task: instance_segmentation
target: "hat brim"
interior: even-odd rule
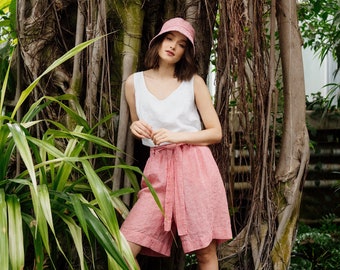
[[[181,18],[175,18],[170,20],[169,20],[163,24],[163,26],[159,33],[149,42],[149,48],[150,48],[155,40],[156,39],[164,34],[169,32],[176,31],[186,36],[192,45],[195,52],[195,48],[194,41],[195,31],[193,27],[192,27],[190,23]]]

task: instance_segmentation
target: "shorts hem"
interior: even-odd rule
[[[171,253],[171,250],[172,242],[167,244],[156,239],[151,236],[144,233],[135,231],[127,230],[121,230],[121,231],[124,236],[128,241],[136,244],[142,247],[140,254],[143,255],[151,256],[156,257],[170,257]]]
[[[232,239],[232,236],[226,235],[216,235],[216,234],[209,237],[208,237],[204,239],[197,239],[194,240],[191,238],[184,239],[186,238],[182,236],[181,237],[182,246],[184,253],[191,253],[197,250],[199,250],[205,248],[214,240],[216,241],[217,246]]]

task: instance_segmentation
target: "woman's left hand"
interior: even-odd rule
[[[155,145],[159,145],[166,142],[169,143],[177,143],[178,141],[178,133],[170,131],[166,129],[163,128],[153,132],[152,137],[153,142]]]

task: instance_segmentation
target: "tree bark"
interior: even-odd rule
[[[120,104],[119,123],[117,139],[117,147],[121,150],[126,152],[126,162],[131,165],[133,162],[132,158],[133,156],[133,139],[130,133],[129,126],[129,111],[124,92],[124,83],[128,76],[137,70],[142,34],[144,14],[141,1],[113,1],[113,6],[117,15],[119,15],[122,25],[123,32],[122,35],[123,37],[119,49],[123,57],[122,60],[121,74],[122,82],[120,100]],[[113,181],[113,189],[116,190],[122,187],[121,176],[121,169],[116,168],[114,172]],[[124,158],[124,153],[119,150],[116,154],[115,166],[121,163],[120,159]],[[122,185],[129,186],[129,180],[125,179]],[[129,197],[124,200],[129,204]]]
[[[276,1],[271,1],[271,8],[263,1],[235,1],[220,1],[221,12],[220,33],[217,68],[218,74],[218,84],[216,102],[217,108],[225,134],[225,139],[222,143],[222,151],[217,151],[218,161],[228,188],[232,203],[235,203],[234,181],[249,181],[249,190],[243,196],[247,198],[246,213],[242,218],[234,217],[236,236],[232,241],[220,250],[221,269],[288,269],[301,198],[303,182],[305,178],[309,155],[308,135],[305,122],[305,99],[301,47],[301,42],[298,31],[295,1],[279,1],[277,5],[277,19],[279,27],[279,39],[282,63],[284,106],[284,121],[281,147],[275,144],[277,109],[276,101],[278,92],[276,82],[281,70],[277,65],[279,59],[274,49],[276,45],[275,34],[276,29],[275,12]],[[235,171],[237,154],[241,164],[245,161],[250,168],[250,175],[243,176]],[[271,35],[270,48],[266,42],[266,29],[269,25]],[[276,165],[275,154],[276,148],[281,150],[278,164]],[[271,11],[271,20],[263,21],[268,10]],[[236,105],[230,107],[230,100]]]
[[[98,97],[100,89],[103,84],[102,75],[105,71],[103,64],[105,56],[105,46],[104,39],[100,39],[93,44],[89,50],[88,60],[87,79],[87,85],[85,101],[85,109],[89,123],[92,126],[99,122],[99,101]],[[106,1],[103,0],[99,1],[89,1],[89,13],[91,16],[88,21],[88,24],[86,29],[88,34],[88,40],[96,37],[101,36],[107,33],[106,26]]]
[[[284,131],[283,136],[279,162],[277,168],[275,178],[278,184],[278,221],[279,223],[272,252],[272,258],[275,269],[287,269],[290,262],[290,256],[293,243],[295,236],[296,226],[298,218],[303,186],[306,176],[306,172],[309,161],[309,139],[305,119],[305,92],[304,77],[302,55],[302,43],[299,31],[296,10],[296,1],[292,0],[277,0],[277,12],[280,47],[281,49],[283,80],[285,95]]]

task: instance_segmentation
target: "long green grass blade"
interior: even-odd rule
[[[7,200],[8,214],[8,223],[9,245],[9,255],[11,268],[14,270],[18,270],[23,269],[25,260],[24,247],[23,234],[22,219],[20,206],[19,199],[14,195],[9,195]]]
[[[46,107],[50,105],[53,102],[58,103],[59,106],[64,109],[64,110],[70,118],[74,120],[76,124],[80,125],[85,127],[85,129],[89,129],[89,125],[87,121],[86,122],[86,117],[84,112],[81,107],[78,103],[74,95],[67,94],[55,97],[45,96],[42,97],[31,105],[28,111],[22,118],[21,123],[30,121],[41,111]],[[65,101],[72,101],[72,102],[77,109],[77,111],[76,112],[66,105],[65,106]]]
[[[9,142],[8,143],[7,138],[9,134],[9,130],[7,126],[0,126],[0,154],[1,152],[0,159],[0,165],[1,163],[0,170],[0,179],[5,179],[8,172],[7,171],[8,166],[12,153],[12,151],[14,144],[13,142]]]
[[[0,115],[4,114],[3,113],[3,106],[5,98],[5,96],[7,85],[10,69],[11,66],[10,63],[9,63],[4,80],[1,90],[0,103]],[[2,126],[2,120],[0,120],[0,126]]]
[[[21,124],[32,121],[32,119],[36,118],[37,114],[45,108],[49,106],[52,102],[52,101],[43,102],[45,99],[44,95],[43,97],[42,97],[33,103],[25,114],[24,117],[23,115],[20,122],[23,123]]]
[[[118,222],[114,208],[112,205],[111,199],[108,188],[104,184],[97,174],[95,172],[89,162],[86,160],[82,162],[85,173],[87,177],[93,193],[103,214],[103,221],[106,225],[111,233],[115,238],[118,243],[120,247],[119,228]]]
[[[34,189],[37,193],[37,185],[36,176],[35,172],[34,165],[31,153],[26,137],[25,133],[22,131],[21,127],[17,124],[13,124],[7,123],[8,126],[15,142],[17,148],[30,176],[33,186]]]
[[[31,216],[27,214],[23,213],[22,218],[27,227],[30,231],[32,236],[34,246],[35,256],[35,270],[43,270],[44,268],[44,259],[45,255],[44,248],[40,234],[36,234],[36,225],[35,227],[36,222],[34,218]]]
[[[8,240],[8,236],[7,211],[7,207],[5,195],[5,191],[2,189],[0,189],[0,269],[9,269],[9,259]]]
[[[134,257],[131,250],[129,245],[127,241],[123,235],[122,233],[121,236],[121,241],[123,253],[125,256],[127,264],[128,262],[129,268],[130,269],[137,270],[139,269],[137,265]]]
[[[33,188],[32,190],[32,185],[30,185],[32,201],[34,210],[34,212],[36,219],[37,229],[35,235],[35,237],[37,233],[39,233],[47,253],[49,256],[51,253],[49,243],[49,238],[47,222],[44,216],[44,214],[41,208],[40,201],[38,196],[38,192],[35,192]]]
[[[164,209],[158,197],[156,192],[149,181],[145,175],[143,175],[143,178],[153,197],[160,210],[163,215],[165,215]]]
[[[105,226],[100,221],[90,210],[89,208],[84,205],[83,208],[85,217],[89,228],[94,235],[96,239],[110,256],[112,257],[123,270],[129,270],[129,269],[116,244],[112,236]]]
[[[61,158],[65,157],[65,154],[53,145],[47,140],[41,140],[33,137],[29,137],[26,139],[38,146],[39,148],[43,148],[46,152],[57,158]]]
[[[137,167],[126,165],[119,165],[116,167],[119,167],[125,169],[129,171],[129,170],[134,171],[141,175],[143,178],[153,197],[155,201],[163,215],[164,215],[164,210],[162,205],[156,192],[149,181],[147,177],[143,174],[141,170]],[[135,184],[134,185],[135,187]]]
[[[41,78],[50,72],[55,68],[71,58],[78,53],[96,41],[102,38],[102,36],[95,38],[88,41],[86,41],[76,46],[67,52],[61,57],[54,61],[41,75],[37,78],[22,92],[20,97],[12,113],[11,118],[15,119],[14,118],[14,117],[17,111],[20,107],[39,82]]]
[[[101,212],[100,217],[108,228],[115,240],[121,253],[126,258],[129,265],[132,266],[132,269],[138,269],[135,266],[135,261],[130,249],[127,244],[122,237],[117,219],[114,208],[114,204],[111,197],[108,189],[101,180],[95,172],[88,161],[83,161],[82,163],[87,177],[90,185],[100,208]]]
[[[64,109],[68,116],[75,121],[76,124],[82,126],[87,130],[89,129],[89,125],[86,119],[86,116],[83,110],[75,96],[67,94],[68,95],[64,95],[56,97],[45,96],[46,99],[50,101],[57,102],[60,107]],[[72,110],[71,108],[66,105],[65,106],[65,101],[72,101],[73,106],[75,107],[77,111]]]
[[[95,146],[100,146],[117,151],[121,151],[118,148],[106,140],[103,139],[94,135],[89,134],[75,131],[71,131],[64,129],[66,130],[49,130],[48,133],[50,134],[54,134],[55,137],[68,138],[76,138],[84,140],[88,142],[92,142],[97,145]]]
[[[55,183],[53,184],[54,188],[58,191],[62,191],[64,189],[65,185],[69,179],[72,171],[72,165],[68,163],[63,163],[62,167],[59,170],[56,179]],[[85,142],[80,143],[77,139],[70,139],[66,147],[64,154],[68,157],[77,157],[79,154],[83,149],[83,143]],[[77,131],[81,131],[83,127],[79,126],[78,126],[74,129]]]
[[[67,262],[71,267],[71,263],[65,254],[60,244],[54,228],[53,222],[52,218],[51,205],[49,197],[49,192],[46,185],[39,185],[38,191],[38,195],[36,197],[35,193],[31,192],[35,213],[37,217],[38,221],[38,226],[40,234],[46,249],[48,250],[48,254],[50,254],[49,247],[48,248],[49,243],[48,238],[48,229],[47,224],[48,224],[54,236],[54,238],[59,250],[64,257]]]
[[[112,205],[121,216],[125,219],[127,216],[129,212],[129,211],[125,204],[124,204],[122,200],[114,196],[111,196]]]
[[[55,233],[55,232],[52,215],[51,206],[48,189],[46,185],[39,185],[38,188],[38,196],[43,213],[46,220],[53,233],[54,235]]]
[[[11,0],[1,0],[0,5],[0,10],[2,10],[7,7],[9,7],[9,6],[11,2]]]
[[[78,254],[80,260],[81,270],[84,270],[85,268],[85,263],[83,251],[82,233],[81,229],[75,222],[72,218],[65,215],[62,215],[60,212],[59,215],[62,219],[67,225],[69,229],[71,235]]]
[[[90,236],[89,235],[85,217],[84,214],[82,205],[81,201],[85,201],[85,198],[80,194],[70,194],[70,199],[73,206],[74,211],[78,219],[79,223],[83,229],[84,232],[87,238],[90,240]]]
[[[115,270],[120,269],[120,268],[117,262],[108,254],[108,264],[107,269],[110,270]]]

